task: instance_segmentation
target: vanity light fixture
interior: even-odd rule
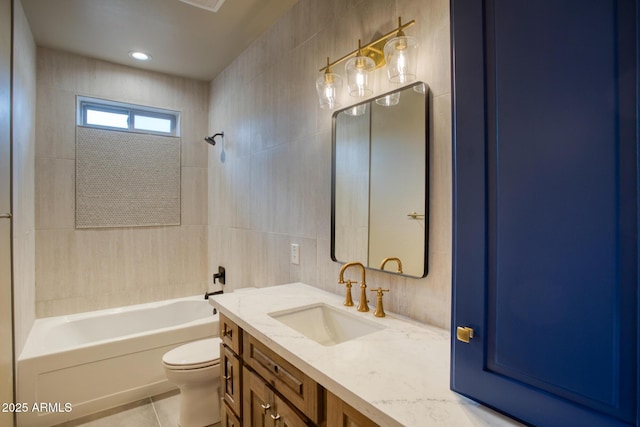
[[[326,109],[333,109],[341,106],[337,99],[338,93],[342,87],[343,81],[341,76],[332,72],[330,65],[330,60],[327,56],[327,66],[323,68],[324,72],[322,76],[317,79],[316,86],[317,93],[321,108]]]
[[[415,38],[405,35],[401,28],[395,37],[389,40],[385,45],[384,49],[387,66],[387,73],[389,81],[393,83],[404,84],[412,81],[416,79],[417,57],[417,42]],[[399,27],[401,27],[400,17],[399,19]]]
[[[372,73],[376,66],[375,61],[371,58],[363,55],[361,44],[361,40],[358,40],[358,48],[356,56],[348,60],[345,65],[349,94],[354,97],[359,98],[370,96],[373,92],[371,87]]]
[[[359,39],[357,49],[332,62],[327,57],[327,65],[319,70],[324,74],[316,80],[316,86],[320,107],[324,109],[333,109],[341,106],[337,99],[342,85],[342,77],[332,71],[332,67],[346,60],[346,70],[349,95],[356,97],[366,97],[373,94],[371,87],[372,70],[388,65],[387,74],[390,82],[401,84],[410,82],[416,78],[417,41],[413,38],[405,35],[404,30],[416,23],[414,19],[404,25],[398,17],[398,27],[363,47]],[[389,105],[394,105],[392,100]]]

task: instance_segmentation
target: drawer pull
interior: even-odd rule
[[[278,414],[275,415],[275,416],[272,414],[270,415],[273,420],[276,421],[280,419],[280,415]]]
[[[272,406],[268,403],[264,404],[262,404],[260,405],[264,412],[266,415],[266,413],[271,407]]]
[[[226,376],[223,376],[223,379],[226,381],[230,380],[231,378],[232,380],[232,376],[230,375]]]
[[[223,331],[223,337],[225,337],[232,338],[233,332],[233,330],[231,329],[226,329],[226,327]]]
[[[468,327],[457,327],[457,340],[466,343],[470,343],[470,340],[474,338],[474,331],[472,328]]]

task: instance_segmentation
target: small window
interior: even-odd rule
[[[89,126],[112,127],[120,129],[129,129],[129,116],[127,111],[122,111],[102,109],[95,106],[91,106],[86,109],[85,125]]]
[[[122,103],[94,98],[78,97],[78,116],[77,125],[82,126],[134,132],[157,134],[171,136],[179,136],[179,112],[175,111]]]

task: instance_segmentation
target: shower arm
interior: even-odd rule
[[[212,136],[206,136],[204,139],[205,141],[214,146],[216,145],[216,141],[215,138],[219,136],[224,140],[224,132],[220,132],[218,133],[217,133]]]

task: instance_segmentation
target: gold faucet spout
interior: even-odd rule
[[[339,272],[339,277],[338,282],[339,284],[343,284],[345,283],[344,278],[344,273],[349,267],[356,266],[360,267],[362,276],[362,280],[361,283],[365,283],[365,268],[363,264],[359,262],[349,262],[344,264],[341,268]]]
[[[397,273],[398,273],[402,274],[403,272],[402,263],[400,259],[396,257],[388,257],[383,260],[380,266],[381,271],[382,270],[386,269],[385,268],[386,263],[390,261],[396,261],[397,263]]]
[[[343,265],[340,270],[339,274],[338,283],[343,284],[345,283],[344,276],[345,271],[349,268],[353,266],[358,266],[361,271],[361,280],[360,285],[361,291],[361,295],[358,307],[357,308],[358,311],[365,312],[369,311],[366,295],[366,275],[365,268],[363,264],[359,262],[350,262]]]

